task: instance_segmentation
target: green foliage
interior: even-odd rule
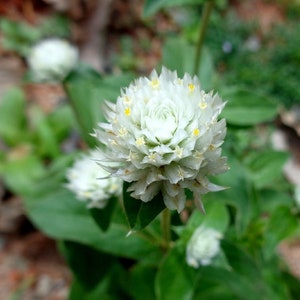
[[[299,53],[298,49],[299,41],[299,25],[297,20],[288,20],[283,24],[277,24],[263,40],[256,32],[260,29],[255,22],[246,22],[237,17],[231,10],[224,15],[215,15],[207,34],[206,43],[214,54],[216,65],[222,74],[222,80],[229,86],[236,85],[237,82],[248,89],[252,89],[259,93],[263,93],[268,97],[274,99],[278,103],[290,108],[294,104],[299,103],[300,96],[297,81],[299,77]]]
[[[9,145],[15,145],[19,143],[22,139],[24,135],[22,130],[26,124],[26,119],[24,114],[25,108],[25,97],[21,89],[15,88],[7,91],[1,100],[0,105],[0,136],[3,141]]]
[[[222,115],[227,121],[229,124],[241,126],[250,126],[264,122],[273,120],[277,113],[277,108],[272,101],[265,97],[250,91],[245,90],[237,88],[234,88],[225,90],[227,89],[222,90],[221,94],[224,99],[228,101]]]
[[[194,65],[194,60],[196,56],[196,47],[190,43],[186,40],[181,38],[171,38],[166,39],[163,49],[162,60],[162,64],[166,67],[172,70],[176,70],[179,76],[183,76],[186,72],[193,75]],[[208,49],[204,48],[202,52],[201,62],[200,66],[201,66],[196,75],[199,77],[201,83],[201,87],[206,90],[207,89],[211,89],[213,85],[213,81],[215,76],[212,58]]]
[[[61,249],[70,267],[73,271],[75,276],[80,283],[84,289],[89,290],[93,289],[103,278],[112,266],[114,259],[109,255],[96,250],[90,247],[77,243],[69,241],[66,241],[61,244]],[[98,271],[101,270],[101,272]]]
[[[96,140],[95,138],[91,136],[97,126],[97,122],[104,121],[102,110],[105,100],[115,101],[120,92],[120,88],[127,85],[133,77],[129,74],[118,76],[112,76],[102,77],[94,70],[86,66],[81,66],[67,77],[64,83],[66,91],[69,97],[70,103],[74,111],[81,130],[82,136],[86,143],[91,147],[95,146]]]
[[[258,157],[258,155],[249,155],[245,161],[245,165],[246,164],[250,173],[250,177],[254,184],[257,189],[260,189],[265,187],[272,186],[278,179],[282,180],[282,176],[281,171],[286,163],[289,156],[286,152],[272,151],[262,151]]]
[[[162,9],[175,6],[190,5],[200,5],[207,1],[208,0],[146,0],[144,8],[144,16],[147,17],[148,17],[154,14],[161,9]]]
[[[123,202],[126,215],[128,222],[130,226],[133,230],[138,230],[142,229],[148,225],[165,207],[164,203],[161,201],[162,197],[160,193],[151,200],[151,202],[143,202],[138,200],[131,197],[129,192],[127,192],[128,185],[130,184],[124,183],[123,188]]]
[[[99,209],[95,208],[90,209],[90,212],[94,220],[99,226],[103,231],[106,231],[108,228],[110,224],[112,215],[114,211],[116,205],[118,201],[119,200],[115,197],[113,197],[109,199],[107,204],[103,209]]]
[[[33,26],[29,24],[22,22],[13,21],[6,18],[1,18],[0,23],[0,29],[3,34],[2,43],[3,48],[8,50],[13,51],[23,56],[27,55],[29,51],[31,46],[36,43],[43,38],[49,37],[50,36],[67,37],[70,35],[69,28],[69,24],[68,20],[64,17],[58,15],[54,15],[54,16],[44,20],[39,26]]]
[[[214,2],[215,5],[219,7],[225,7],[228,1],[224,0],[146,0],[143,13],[144,17],[149,17],[161,10],[173,7],[182,6],[200,6],[210,1],[210,2]]]

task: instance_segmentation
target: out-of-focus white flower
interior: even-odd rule
[[[78,61],[79,57],[78,50],[68,42],[66,40],[55,38],[51,38],[42,41],[35,45],[31,50],[28,56],[27,60],[33,76],[33,79],[37,81],[60,81],[64,79],[68,74],[76,65]]]
[[[132,197],[148,202],[161,190],[165,206],[172,210],[182,211],[186,201],[185,189],[192,190],[197,207],[203,210],[200,195],[212,191],[218,191],[224,188],[213,184],[208,180],[207,175],[213,175],[225,172],[228,168],[225,157],[221,157],[221,148],[226,132],[226,124],[224,119],[218,121],[218,117],[223,108],[224,104],[219,96],[201,90],[198,78],[185,74],[181,80],[176,74],[163,67],[160,76],[154,70],[149,78],[141,77],[122,91],[115,104],[107,102],[106,117],[109,123],[99,123],[100,130],[95,130],[95,135],[102,144],[106,145],[107,151],[101,151],[102,157],[101,163],[111,174],[131,183],[129,190]],[[111,162],[117,163],[114,167],[109,166]]]
[[[196,229],[188,243],[186,251],[186,258],[187,264],[195,268],[197,268],[201,265],[205,266],[210,264],[212,259],[219,253],[220,249],[220,241],[223,235],[218,231],[212,228],[206,228],[201,226]]]
[[[84,155],[74,163],[74,165],[68,170],[66,175],[68,182],[65,186],[73,192],[79,200],[88,202],[87,207],[90,208],[96,207],[97,208],[104,208],[111,197],[120,195],[122,191],[122,180],[118,178],[108,176],[111,175],[96,163],[99,158],[98,151],[94,150],[87,155]]]

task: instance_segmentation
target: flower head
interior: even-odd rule
[[[95,135],[101,143],[105,145],[108,151],[102,151],[102,164],[111,174],[131,183],[129,189],[131,196],[146,202],[151,201],[156,194],[161,191],[165,205],[170,209],[175,209],[179,212],[183,210],[186,201],[185,188],[193,192],[196,205],[203,210],[200,195],[209,191],[216,191],[223,188],[213,184],[208,180],[207,175],[213,175],[227,171],[226,158],[221,157],[221,146],[226,133],[225,119],[218,121],[218,117],[223,108],[224,104],[219,96],[201,90],[198,78],[185,74],[181,80],[176,73],[163,68],[159,76],[154,70],[149,78],[141,77],[122,91],[115,104],[107,102],[106,117],[109,123],[99,123],[100,130],[96,130]],[[106,166],[111,162],[117,163],[114,167]]]
[[[186,258],[187,264],[197,269],[201,265],[209,265],[213,257],[214,257],[219,253],[220,249],[220,241],[222,237],[222,234],[216,230],[212,228],[208,228],[201,226],[196,229],[188,243],[186,251]]]
[[[87,207],[90,208],[96,207],[97,208],[104,208],[111,197],[120,195],[122,191],[122,181],[118,178],[110,177],[106,177],[110,174],[102,168],[97,164],[98,155],[98,151],[92,150],[88,155],[84,155],[74,163],[74,164],[67,172],[66,176],[68,180],[66,187],[76,194],[76,196],[79,200],[88,202]]]
[[[51,38],[42,41],[34,46],[31,50],[27,59],[28,63],[33,75],[33,78],[37,81],[59,81],[64,79],[72,69],[76,66],[78,59],[78,50],[68,42],[64,40],[56,38]]]

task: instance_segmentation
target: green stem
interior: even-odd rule
[[[201,59],[201,54],[203,46],[204,39],[208,24],[209,20],[214,4],[214,0],[210,0],[212,1],[207,1],[205,2],[202,14],[202,22],[200,27],[198,39],[196,47],[195,65],[194,68],[194,74],[197,74],[200,67]]]
[[[162,211],[161,226],[163,241],[163,248],[166,252],[168,250],[170,246],[171,236],[171,229],[170,227],[171,223],[171,219],[170,210],[167,208],[166,208]]]

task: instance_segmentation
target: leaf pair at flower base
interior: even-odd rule
[[[111,197],[113,198],[109,199],[107,204],[103,209],[93,208],[92,208],[89,210],[91,215],[93,219],[100,228],[104,231],[106,231],[109,227],[112,215],[114,211],[115,206],[117,202],[117,197]]]
[[[127,219],[130,226],[131,230],[140,230],[146,227],[165,207],[162,197],[162,193],[158,193],[152,200],[148,202],[144,202],[140,200],[131,197],[129,192],[127,190],[130,184],[125,182],[124,181],[123,188],[123,200],[124,208]]]

